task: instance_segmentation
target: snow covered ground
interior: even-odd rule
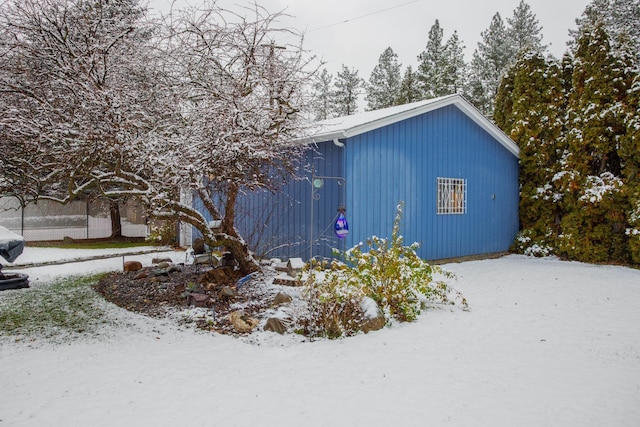
[[[259,332],[242,339],[181,329],[167,321],[149,319],[113,307],[113,314],[127,320],[129,327],[117,327],[104,339],[83,339],[63,345],[0,341],[0,426],[492,426],[639,426],[640,418],[640,270],[516,256],[445,265],[459,277],[454,286],[466,295],[472,311],[444,308],[428,310],[418,321],[339,341],[304,342],[301,337]],[[23,270],[41,287],[55,275],[73,272],[119,269],[122,259]],[[28,247],[20,262],[33,255]]]

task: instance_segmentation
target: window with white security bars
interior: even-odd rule
[[[446,178],[437,177],[437,214],[441,215],[448,214],[466,214],[467,208],[467,184],[466,179]]]

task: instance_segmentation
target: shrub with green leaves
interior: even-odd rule
[[[333,261],[330,269],[319,266],[309,274],[305,290],[310,306],[310,325],[307,329],[308,333],[332,338],[351,335],[358,332],[363,313],[360,304],[365,296],[373,299],[379,306],[388,322],[394,319],[402,322],[415,320],[425,305],[433,302],[454,304],[456,300],[466,309],[467,303],[465,297],[443,281],[434,280],[434,275],[438,274],[451,278],[451,274],[444,271],[438,266],[434,266],[421,259],[416,253],[417,243],[405,247],[400,231],[400,226],[403,210],[402,202],[398,207],[393,227],[391,240],[374,236],[367,240],[366,246],[357,246],[341,254],[344,262]]]

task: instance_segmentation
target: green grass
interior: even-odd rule
[[[97,275],[85,277],[76,276],[63,278],[49,285],[45,285],[41,287],[11,291],[4,291],[0,296],[0,336],[14,337],[22,339],[37,338],[42,338],[53,341],[61,341],[67,338],[82,335],[98,335],[99,326],[109,322],[109,317],[105,311],[106,304],[102,297],[93,290],[92,286],[101,276]]]

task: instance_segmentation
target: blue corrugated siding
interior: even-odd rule
[[[344,178],[344,150],[330,142],[313,145],[308,152],[298,174],[299,179],[288,182],[275,194],[263,191],[247,194],[239,198],[237,209],[238,214],[237,227],[253,251],[260,256],[279,257],[301,257],[307,260],[311,253],[310,239],[313,238],[313,256],[331,257],[332,248],[337,248],[344,244],[333,234],[333,226],[338,207],[346,201],[346,186],[333,179],[325,179],[323,187],[317,191],[313,202],[311,192],[311,169],[316,175],[329,177]],[[312,217],[311,210],[313,208],[313,234],[309,226]]]
[[[396,206],[401,201],[405,201],[405,212],[402,231],[406,244],[417,242],[421,243],[420,256],[427,259],[438,259],[508,250],[518,230],[518,159],[454,106],[448,107],[360,135],[347,141],[346,167],[352,231],[347,244],[354,245],[372,235],[390,236]],[[436,177],[467,179],[467,215],[436,215]]]
[[[308,260],[310,252],[310,221],[313,208],[313,256],[331,256],[331,248],[343,249],[364,241],[371,236],[390,237],[396,206],[401,201],[405,201],[405,212],[402,224],[402,232],[406,244],[420,242],[419,255],[426,259],[438,259],[504,251],[509,248],[518,230],[518,159],[453,105],[348,139],[342,148],[330,142],[321,143],[308,153],[306,163],[314,167],[316,175],[346,178],[346,188],[328,178],[318,193],[318,200],[311,201],[310,173],[302,173],[303,180],[288,182],[278,194],[255,193],[242,197],[239,202],[238,228],[257,254],[284,258],[298,256]],[[467,213],[463,215],[436,215],[437,177],[467,179]],[[332,232],[338,206],[346,204],[350,233],[345,243],[336,238]]]

